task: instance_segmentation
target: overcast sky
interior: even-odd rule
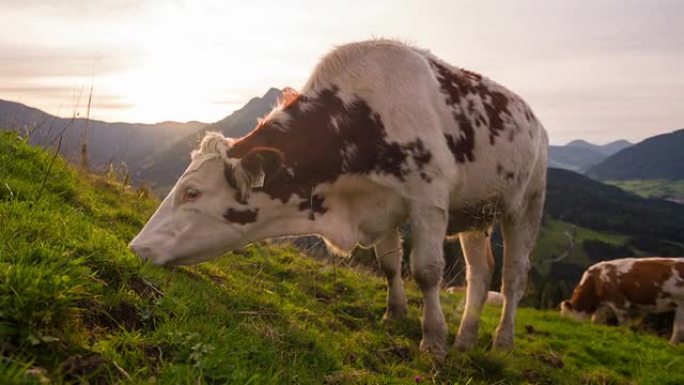
[[[223,118],[251,98],[265,93],[270,87],[301,86],[318,59],[336,44],[375,37],[397,38],[428,49],[452,64],[482,73],[524,96],[547,128],[553,143],[560,144],[579,137],[599,144],[622,138],[634,141],[684,127],[684,1],[652,0],[635,1],[623,0],[409,1],[394,0],[300,1],[222,1],[0,0],[0,98],[21,102],[66,117],[85,103],[91,84],[94,90],[91,117],[108,121],[155,122],[167,120],[212,122]]]

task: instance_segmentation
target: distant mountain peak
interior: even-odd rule
[[[581,139],[576,139],[566,144],[566,146],[573,146],[584,147],[588,147],[592,148],[598,146]]]
[[[271,87],[262,97],[262,99],[271,100],[275,100],[280,96],[282,92],[281,90],[277,88]]]
[[[629,146],[633,145],[633,143],[629,141],[622,139],[621,140],[617,140],[609,143],[605,145],[604,146],[624,145]]]

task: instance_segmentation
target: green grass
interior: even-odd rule
[[[606,181],[605,183],[610,184],[643,197],[650,198],[662,198],[677,199],[684,202],[684,180],[675,180],[657,179],[655,180],[634,180],[612,181]]]
[[[594,327],[560,319],[556,313],[521,308],[518,319],[516,346],[510,353],[489,350],[499,311],[496,307],[485,309],[479,345],[472,352],[451,354],[444,365],[435,366],[428,355],[420,352],[419,297],[413,283],[408,281],[410,313],[406,320],[383,323],[385,281],[362,270],[339,267],[309,258],[289,247],[256,245],[195,267],[165,269],[143,264],[126,249],[126,244],[158,204],[143,191],[131,191],[111,181],[71,169],[58,157],[40,199],[37,198],[51,156],[27,145],[12,134],[0,134],[0,384],[77,383],[106,384],[405,384],[426,383],[451,384],[684,384],[684,347],[670,347],[664,338],[632,332],[629,328]],[[453,337],[462,297],[444,294],[443,303]]]

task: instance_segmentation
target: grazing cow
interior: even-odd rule
[[[439,360],[445,358],[447,330],[438,295],[444,264],[442,245],[446,235],[459,233],[467,263],[468,294],[465,313],[455,345],[465,349],[476,343],[479,319],[492,273],[490,238],[493,223],[501,222],[505,246],[503,273],[504,308],[493,344],[503,348],[512,346],[515,311],[526,286],[530,254],[538,232],[544,202],[548,139],[545,131],[526,103],[517,95],[481,75],[451,66],[428,52],[395,41],[375,40],[339,46],[323,58],[300,93],[288,90],[278,106],[248,135],[235,141],[215,133],[208,133],[192,156],[189,167],[130,246],[140,256],[157,264],[195,264],[261,239],[306,234],[320,235],[333,248],[347,254],[357,245],[373,247],[388,280],[388,317],[403,316],[407,308],[401,275],[401,243],[398,227],[408,220],[412,232],[411,271],[424,297],[421,346]]]
[[[632,311],[655,313],[675,311],[675,318],[670,343],[675,344],[684,339],[684,258],[627,258],[598,263],[589,267],[583,275],[570,300],[561,302],[561,315],[583,320],[591,316],[593,323],[605,323],[612,314],[617,318],[619,324],[623,324]]]

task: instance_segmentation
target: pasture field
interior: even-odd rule
[[[663,337],[635,332],[629,327],[594,326],[561,319],[556,312],[521,308],[517,321],[516,347],[510,352],[491,351],[490,344],[500,310],[489,306],[484,312],[478,348],[466,353],[453,352],[442,366],[435,366],[428,355],[418,351],[420,297],[413,281],[407,278],[410,313],[408,319],[383,323],[385,280],[365,271],[309,258],[292,248],[261,243],[194,267],[160,268],[141,263],[125,246],[159,203],[143,189],[137,190],[122,186],[111,177],[94,176],[70,167],[58,156],[52,165],[52,154],[28,145],[14,134],[0,133],[0,384],[417,384],[684,384],[684,346],[671,347]],[[453,341],[462,301],[461,296],[443,293],[443,302]]]
[[[629,191],[645,198],[654,198],[673,199],[684,203],[684,180],[653,179],[655,180],[624,180],[606,181],[606,183],[616,186],[624,190]]]

